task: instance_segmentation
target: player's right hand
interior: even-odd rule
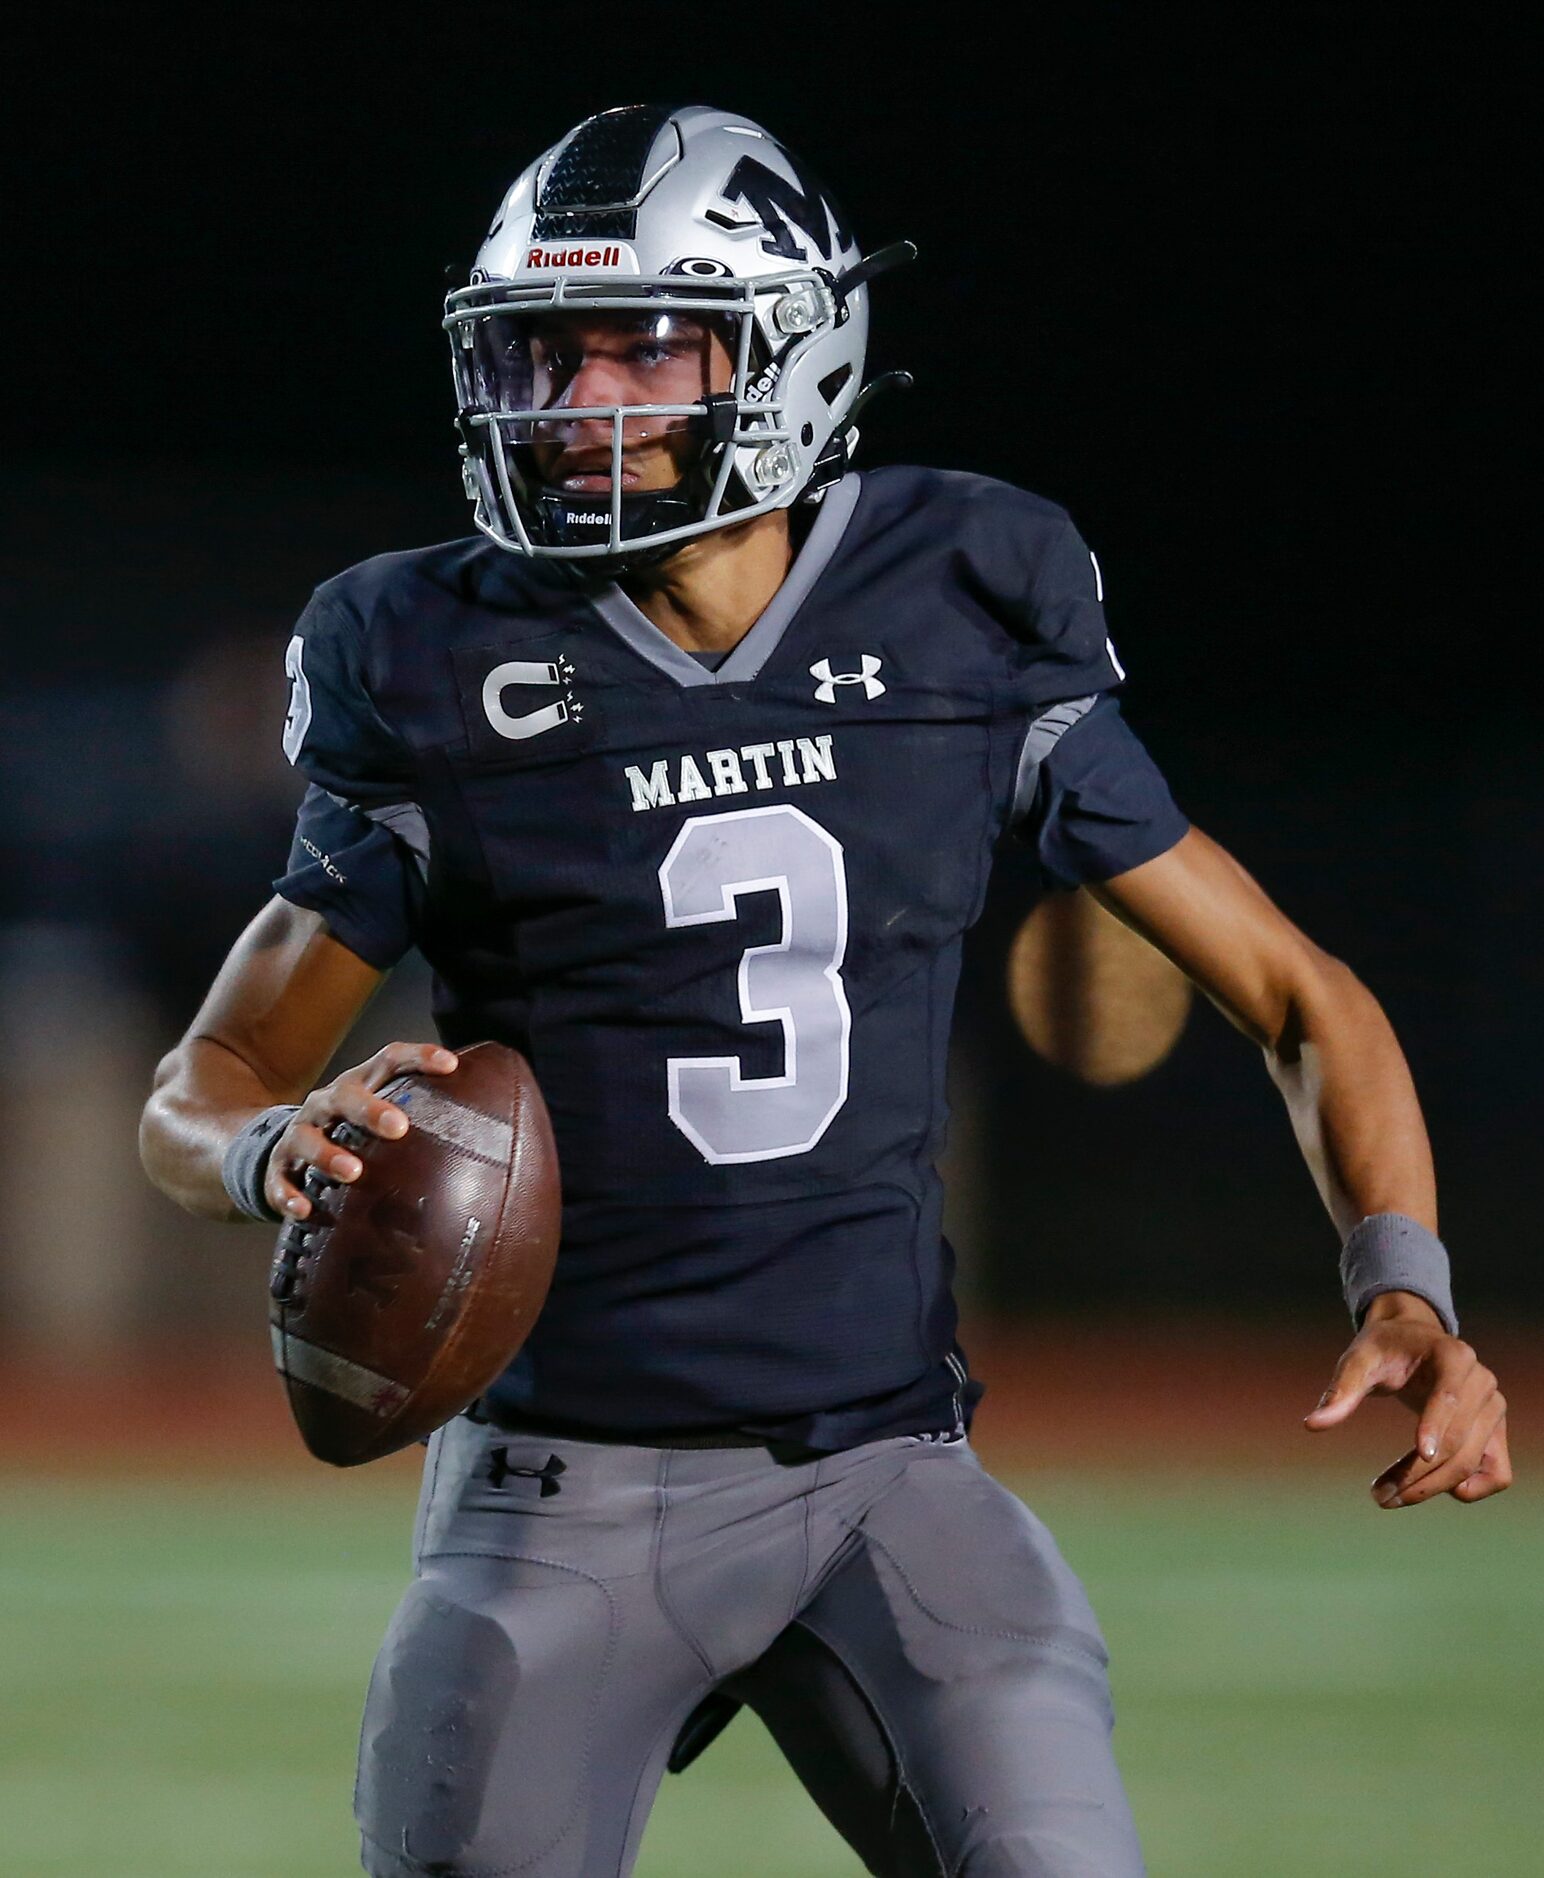
[[[363,1172],[363,1163],[348,1148],[329,1139],[328,1131],[342,1121],[386,1139],[398,1139],[408,1131],[408,1115],[376,1092],[393,1079],[407,1073],[445,1074],[457,1068],[457,1056],[439,1045],[394,1042],[383,1047],[365,1063],[344,1072],[309,1095],[276,1142],[270,1156],[263,1189],[269,1205],[284,1218],[302,1220],[312,1212],[312,1203],[302,1189],[309,1168],[316,1167],[329,1181],[352,1182]]]

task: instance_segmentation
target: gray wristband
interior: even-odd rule
[[[270,1208],[264,1193],[264,1183],[269,1159],[274,1145],[297,1111],[297,1105],[276,1105],[256,1114],[231,1140],[222,1160],[222,1180],[228,1196],[241,1213],[254,1220],[277,1222],[282,1217]]]
[[[1360,1327],[1365,1310],[1375,1296],[1395,1290],[1414,1292],[1433,1306],[1450,1335],[1457,1335],[1458,1326],[1452,1298],[1450,1266],[1447,1251],[1438,1237],[1417,1221],[1398,1213],[1381,1213],[1364,1218],[1345,1240],[1340,1265],[1344,1295],[1355,1324]]]

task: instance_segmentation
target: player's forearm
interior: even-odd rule
[[[1284,1023],[1266,1049],[1267,1065],[1285,1099],[1297,1140],[1323,1200],[1343,1237],[1368,1215],[1401,1213],[1437,1230],[1435,1179],[1429,1141],[1408,1066],[1392,1029],[1376,999],[1346,966],[1322,953],[1288,1000]]]
[[[1378,1002],[1349,969],[1293,926],[1233,857],[1194,827],[1167,853],[1093,889],[1102,903],[1172,959],[1238,1028],[1264,1048],[1272,1075],[1282,1090],[1303,1153],[1329,1212],[1344,1236],[1365,1216],[1401,1212],[1435,1231],[1435,1188],[1427,1134],[1404,1057]]]
[[[204,1037],[189,1037],[163,1060],[140,1124],[140,1159],[152,1181],[183,1209],[210,1218],[233,1222],[245,1217],[231,1202],[222,1177],[223,1159],[232,1139],[257,1113],[276,1103],[294,1099],[290,1092],[271,1089],[248,1063],[224,1046]]]
[[[303,1101],[385,975],[332,938],[319,915],[276,898],[260,912],[237,941],[182,1043],[163,1060],[141,1124],[141,1159],[151,1179],[178,1204],[195,1213],[228,1221],[250,1216],[233,1205],[223,1180],[224,1153],[235,1135],[264,1108]]]

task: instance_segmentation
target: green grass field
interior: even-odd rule
[[[1115,1655],[1120,1754],[1155,1878],[1375,1878],[1410,1873],[1502,1878],[1544,1871],[1538,1762],[1544,1727],[1544,1515],[1523,1495],[1470,1513],[1446,1503],[1419,1514],[1377,1515],[1337,1473],[1234,1481],[1179,1471],[1140,1482],[1098,1475],[1017,1480],[1089,1584]],[[357,1870],[348,1800],[359,1702],[375,1645],[403,1581],[411,1493],[401,1476],[311,1482],[51,1481],[6,1476],[0,1586],[0,1871],[18,1878],[331,1878]],[[640,1878],[845,1878],[859,1870],[783,1768],[756,1722],[743,1716],[688,1776],[667,1781],[638,1866]]]

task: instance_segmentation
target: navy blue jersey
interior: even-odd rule
[[[615,1432],[732,1428],[820,1447],[953,1425],[963,1382],[935,1162],[942,1140],[946,1049],[963,933],[980,911],[995,843],[1007,827],[1036,845],[1047,879],[1065,885],[1120,873],[1173,845],[1186,825],[1108,693],[1122,676],[1106,635],[1095,565],[1063,511],[999,482],[895,467],[845,479],[823,502],[785,583],[749,634],[713,670],[669,642],[619,590],[472,539],[369,561],[319,588],[291,643],[288,753],[311,783],[281,894],[321,913],[341,942],[384,969],[416,943],[435,971],[435,1019],[449,1047],[496,1037],[529,1056],[552,1114],[565,1190],[563,1242],[552,1294],[526,1350],[493,1394],[494,1411]]]

